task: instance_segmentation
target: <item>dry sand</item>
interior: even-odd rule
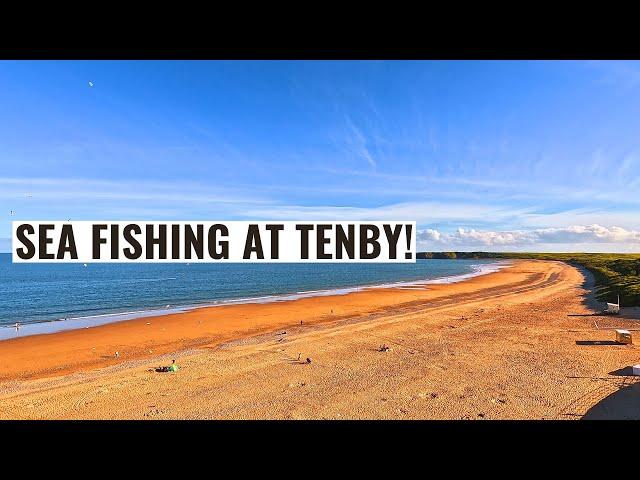
[[[639,347],[612,344],[614,327],[640,328],[637,319],[593,316],[583,273],[561,262],[517,261],[511,268],[455,284],[430,286],[420,290],[390,288],[363,291],[342,296],[320,297],[268,304],[234,305],[199,309],[185,313],[127,321],[94,328],[0,341],[3,368],[0,374],[0,419],[145,419],[275,419],[487,419],[640,418],[640,386],[625,368],[640,362]],[[152,368],[169,363],[175,357],[181,368],[178,373],[157,373]],[[377,351],[383,343],[391,348],[387,352]]]

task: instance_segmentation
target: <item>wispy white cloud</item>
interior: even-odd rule
[[[459,228],[451,233],[444,233],[434,229],[426,229],[419,232],[417,239],[423,246],[437,246],[444,248],[470,247],[499,249],[505,247],[524,247],[540,245],[574,244],[604,244],[633,246],[637,249],[640,245],[640,231],[630,230],[615,226],[607,227],[600,225],[595,224],[591,225],[577,225],[560,228],[546,228],[529,230],[497,231],[469,229]]]
[[[80,200],[148,201],[171,202],[225,203],[260,203],[265,201],[264,197],[259,197],[254,191],[226,188],[215,185],[210,185],[194,182],[174,181],[170,182],[118,180],[114,181],[74,178],[65,179],[55,178],[0,178],[0,198],[9,199],[23,198],[29,194],[34,202],[38,201],[72,199]]]
[[[640,216],[637,210],[633,209],[618,209],[612,210],[579,208],[581,209],[568,209],[563,211],[542,213],[538,212],[530,213],[526,213],[520,217],[518,222],[521,227],[526,228],[561,228],[567,225],[616,225],[631,230],[640,229]]]
[[[371,167],[375,170],[377,166],[377,163],[370,151],[368,147],[368,143],[367,139],[360,128],[357,127],[347,114],[345,117],[349,130],[347,138],[347,149],[357,156],[366,160]]]
[[[414,220],[419,223],[426,224],[441,221],[454,221],[479,222],[488,221],[495,222],[522,215],[530,211],[525,209],[506,208],[478,203],[441,202],[432,201],[428,202],[408,202],[375,207],[319,206],[277,205],[262,208],[250,208],[246,213],[247,217],[289,220],[301,219],[334,220]]]
[[[205,182],[128,180],[110,181],[90,179],[22,178],[0,177],[0,219],[8,220],[0,223],[0,237],[10,236],[10,221],[29,219],[72,219],[76,220],[99,219],[121,219],[125,218],[154,220],[163,219],[228,219],[241,218],[247,209],[273,205],[274,201],[254,188],[229,188]]]

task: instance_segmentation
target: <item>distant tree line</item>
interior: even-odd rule
[[[478,252],[418,252],[417,259],[533,259],[561,261],[586,268],[593,274],[596,281],[596,296],[598,300],[611,302],[615,302],[619,294],[622,306],[640,306],[640,254],[573,253],[536,253]]]

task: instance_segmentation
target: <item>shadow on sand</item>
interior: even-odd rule
[[[582,418],[586,420],[640,420],[640,383],[636,383],[626,386],[606,397],[588,410]]]
[[[633,368],[632,366],[628,366],[620,369],[609,372],[608,375],[617,376],[621,376],[625,377],[630,376],[630,377],[634,376],[633,373]]]
[[[636,377],[632,377],[632,367],[629,366],[607,373],[614,377],[625,377],[623,386],[594,405],[583,415],[581,419],[592,420],[635,419],[640,421],[640,380]],[[584,280],[582,287],[586,291],[582,299],[582,304],[594,313],[583,314],[570,314],[569,316],[601,317],[622,320],[636,320],[640,317],[638,308],[624,308],[622,315],[612,317],[601,313],[605,304],[595,299],[595,281],[593,275],[586,269],[577,265],[573,265],[583,274]],[[620,345],[612,340],[578,340],[575,345],[598,346],[596,345]],[[602,380],[614,379],[610,377],[603,377]]]
[[[595,297],[595,278],[592,273],[580,265],[572,264],[571,265],[576,268],[582,273],[584,280],[581,286],[586,292],[582,299],[582,304],[594,313],[584,314],[570,314],[570,316],[599,316],[604,308],[605,304],[598,301]]]
[[[592,312],[588,313],[582,313],[568,314],[569,317],[596,317],[599,322],[600,318],[604,321],[609,320],[617,321],[636,320],[640,320],[640,307],[627,307],[622,305],[620,314],[616,315],[608,315],[603,313],[607,303],[596,300],[596,291],[595,278],[592,273],[585,268],[576,264],[571,263],[569,264],[580,271],[584,279],[581,286],[585,291],[582,297],[582,304]]]

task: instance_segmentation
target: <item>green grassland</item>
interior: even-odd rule
[[[418,258],[505,259],[530,259],[553,260],[561,261],[586,268],[594,275],[596,283],[596,298],[601,301],[616,302],[619,294],[622,306],[640,306],[640,254],[579,253],[506,253],[484,252],[418,252]]]

